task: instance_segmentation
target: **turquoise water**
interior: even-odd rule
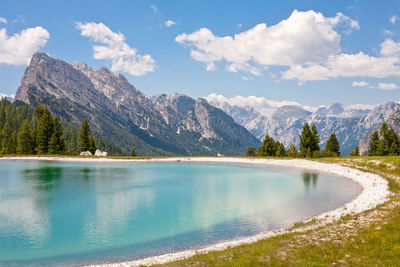
[[[249,236],[264,231],[280,228],[340,206],[352,200],[361,190],[360,186],[344,178],[296,169],[242,165],[193,163],[70,163],[36,161],[0,161],[0,263],[20,265],[66,265],[129,260],[193,248],[197,248],[223,241]]]

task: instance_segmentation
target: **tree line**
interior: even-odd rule
[[[36,154],[75,155],[82,151],[90,151],[94,153],[98,146],[112,155],[119,155],[122,151],[107,140],[91,133],[89,125],[86,119],[83,122],[80,130],[73,126],[60,121],[57,116],[53,116],[48,109],[42,106],[37,106],[33,111],[29,106],[19,103],[12,103],[4,98],[0,100],[0,154]]]
[[[370,140],[368,154],[370,156],[395,156],[400,155],[400,140],[399,138],[393,129],[388,127],[387,123],[383,123],[380,129],[380,133],[374,131]]]
[[[286,150],[283,144],[275,140],[267,134],[264,138],[262,143],[258,150],[253,146],[249,147],[246,152],[246,155],[250,156],[269,157],[305,157],[309,158],[328,157],[335,157],[340,156],[340,145],[336,136],[333,132],[325,145],[325,149],[321,150],[319,145],[320,139],[316,126],[312,123],[311,128],[308,123],[304,123],[302,131],[300,137],[299,151],[294,144],[290,145],[288,149]]]

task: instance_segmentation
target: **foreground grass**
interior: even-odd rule
[[[197,255],[188,259],[170,263],[165,266],[329,266],[400,266],[400,199],[399,195],[400,189],[400,157],[351,157],[347,158],[320,159],[320,161],[343,164],[367,171],[378,173],[389,180],[391,190],[394,194],[391,200],[371,211],[367,211],[361,214],[353,216],[347,216],[332,224],[304,233],[295,233],[274,237],[251,244],[228,249],[223,251]]]

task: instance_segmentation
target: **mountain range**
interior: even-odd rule
[[[320,146],[323,148],[331,133],[335,133],[341,145],[341,149],[342,155],[346,155],[366,136],[383,122],[387,120],[400,106],[400,104],[395,102],[387,102],[371,109],[363,108],[357,108],[357,106],[347,107],[339,103],[335,103],[325,107],[320,107],[313,111],[307,110],[299,105],[285,105],[275,108],[270,115],[265,115],[259,110],[247,105],[242,106],[238,105],[232,105],[222,98],[217,98],[213,97],[208,99],[211,104],[223,110],[234,118],[236,122],[242,125],[261,140],[267,134],[281,142],[287,147],[291,144],[298,145],[300,133],[305,122],[316,125],[321,137]]]
[[[172,96],[162,95],[148,97],[128,82],[122,74],[116,75],[106,68],[102,67],[98,70],[93,70],[84,63],[76,63],[72,65],[64,61],[51,58],[48,54],[38,52],[33,55],[29,65],[26,69],[15,97],[15,101],[21,101],[33,107],[40,105],[48,107],[51,112],[63,120],[79,127],[83,119],[87,118],[92,129],[102,136],[107,137],[110,141],[119,146],[124,153],[128,153],[134,147],[138,155],[156,155],[160,156],[179,155],[243,155],[249,145],[258,146],[261,142],[245,128],[237,123],[223,111],[211,105],[203,98],[196,99],[180,94],[176,94]]]

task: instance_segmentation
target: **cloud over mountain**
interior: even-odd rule
[[[97,23],[93,22],[85,23],[78,22],[76,26],[81,32],[81,36],[88,37],[93,43],[100,43],[101,45],[93,45],[94,59],[106,59],[111,60],[112,65],[110,70],[117,72],[122,72],[137,76],[143,75],[154,70],[155,66],[155,61],[152,56],[147,54],[143,55],[138,54],[136,49],[129,46],[125,41],[125,36],[121,33],[116,33],[102,23]]]
[[[50,36],[49,32],[45,29],[39,26],[33,28],[29,28],[22,31],[11,36],[8,35],[5,28],[0,29],[0,63],[3,63],[11,65],[28,65],[33,54],[46,44]]]

